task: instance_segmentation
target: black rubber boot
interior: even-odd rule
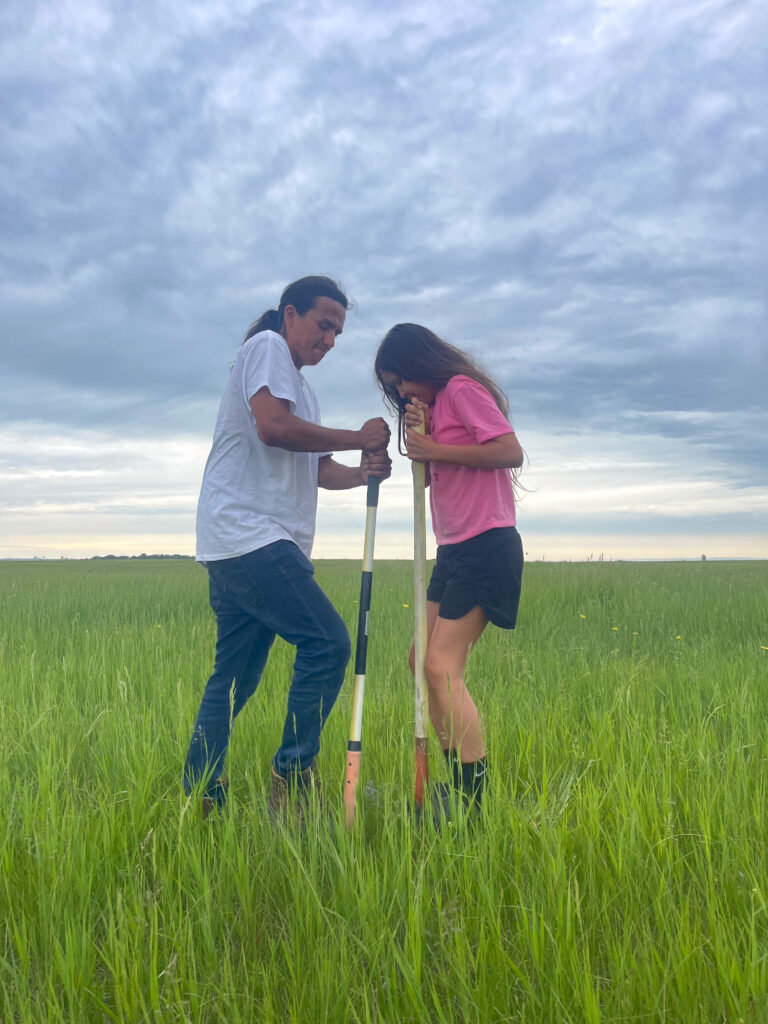
[[[487,758],[485,757],[477,761],[469,763],[454,763],[454,776],[459,782],[460,787],[467,800],[475,809],[479,809],[486,786],[487,768]]]
[[[463,794],[467,806],[472,802],[478,807],[482,801],[482,796],[486,786],[487,758],[485,757],[475,762],[463,763],[459,760],[458,752],[452,748],[443,751],[446,762],[450,768],[454,788]]]

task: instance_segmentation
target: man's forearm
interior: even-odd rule
[[[263,423],[258,423],[257,427],[260,440],[269,447],[278,447],[288,451],[311,452],[344,451],[361,449],[359,431],[323,427],[289,413],[277,419],[271,419]]]
[[[265,385],[248,400],[261,442],[268,446],[296,452],[320,452],[353,450],[374,451],[385,448],[389,441],[390,431],[385,421],[380,417],[366,421],[359,430],[328,428],[296,416],[291,410],[288,400],[274,397]]]
[[[360,486],[364,483],[361,467],[351,467],[335,462],[332,458],[328,457],[320,460],[318,468],[318,485],[324,489],[335,490],[348,489]]]

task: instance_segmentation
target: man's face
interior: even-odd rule
[[[321,296],[316,299],[314,306],[301,316],[292,305],[286,306],[284,311],[283,334],[290,350],[294,364],[299,369],[306,365],[317,365],[328,351],[334,347],[336,337],[342,333],[347,310],[340,303],[328,297]]]

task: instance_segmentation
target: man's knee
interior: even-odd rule
[[[313,661],[323,663],[329,671],[335,669],[343,673],[351,657],[351,643],[349,634],[343,622],[341,619],[321,637],[316,637],[304,645],[304,651]]]
[[[351,642],[349,634],[344,624],[340,622],[339,627],[333,640],[334,648],[338,662],[345,670],[351,656]]]

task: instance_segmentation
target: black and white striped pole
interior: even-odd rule
[[[358,617],[353,698],[350,734],[347,751],[346,771],[344,795],[346,827],[350,828],[354,825],[356,806],[356,790],[360,772],[362,721],[369,628],[369,618],[373,573],[373,563],[376,517],[378,501],[380,478],[371,476],[368,480],[365,538]]]

